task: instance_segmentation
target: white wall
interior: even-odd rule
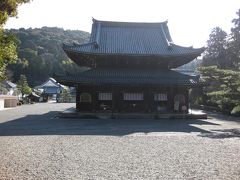
[[[1,99],[0,97],[0,110],[4,109],[4,99]]]

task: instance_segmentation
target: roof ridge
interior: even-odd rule
[[[80,47],[85,46],[92,45],[96,44],[96,41],[92,41],[90,42],[79,44],[75,44],[75,43],[72,45],[64,43],[62,43],[63,50],[64,49],[66,49],[74,47]]]
[[[36,87],[43,87],[49,82],[50,82],[56,86],[57,88],[59,85],[59,84],[55,79],[50,77],[51,78],[48,78],[45,82],[38,86]]]
[[[166,33],[163,27],[163,25],[161,25],[161,29],[164,36],[164,38],[169,48],[172,49],[171,47],[172,47],[173,42],[169,41],[166,35]]]
[[[120,21],[110,21],[98,20],[94,18],[92,18],[93,23],[100,23],[105,24],[120,25],[124,24],[129,25],[134,25],[132,24],[139,25],[154,25],[167,24],[168,22],[168,20],[160,22],[136,22]]]

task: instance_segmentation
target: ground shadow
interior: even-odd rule
[[[240,129],[219,129],[217,130],[213,130],[212,132],[208,132],[202,133],[198,136],[212,138],[216,139],[229,138],[240,138]]]
[[[121,136],[139,132],[139,133],[160,132],[182,132],[189,133],[193,132],[206,133],[211,133],[203,129],[192,126],[195,124],[202,125],[219,125],[202,120],[180,119],[163,119],[159,120],[151,119],[84,119],[68,118],[58,118],[57,116],[58,112],[53,111],[48,113],[40,115],[28,115],[24,117],[1,123],[0,124],[0,136],[9,136],[32,135],[106,135]]]
[[[209,116],[207,117],[215,118],[219,120],[229,121],[233,121],[238,123],[239,122],[240,124],[240,117],[232,116],[223,114],[219,112],[206,111],[202,111],[204,112]]]

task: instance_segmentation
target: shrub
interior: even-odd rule
[[[237,106],[239,101],[233,96],[234,94],[224,91],[216,91],[212,92],[207,94],[207,95],[209,99],[208,101],[208,105],[215,107],[221,108],[220,109],[220,111],[225,113],[229,113],[230,114],[232,109],[236,106]]]
[[[239,105],[237,106],[236,106],[232,109],[231,114],[236,116],[240,116],[240,105]]]

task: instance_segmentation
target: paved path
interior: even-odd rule
[[[61,119],[57,117],[58,111],[62,111],[74,106],[74,104],[43,103],[43,104],[26,105],[13,109],[0,111],[0,179],[240,179],[240,123],[237,118],[231,118],[215,114],[211,114],[212,118],[207,120],[108,120],[86,119]]]

